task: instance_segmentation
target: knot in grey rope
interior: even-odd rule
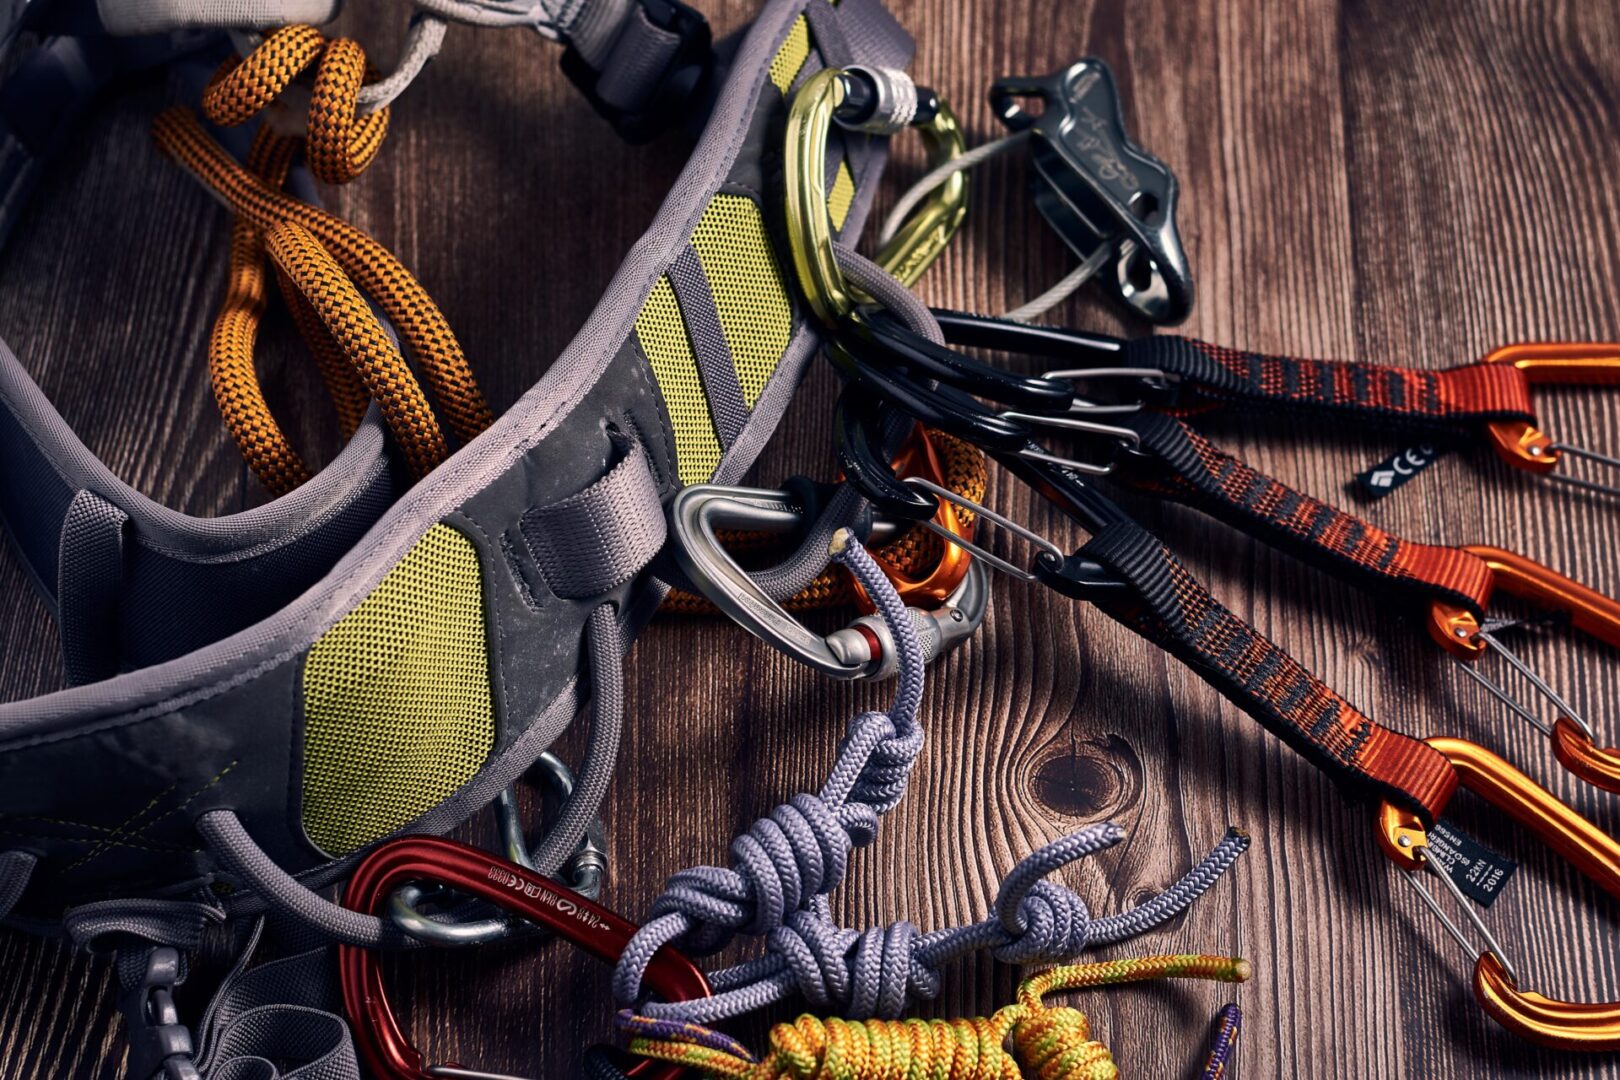
[[[850,1018],[897,1017],[912,1000],[938,996],[942,964],[982,948],[1008,963],[1028,964],[1068,960],[1092,944],[1117,941],[1145,932],[1176,916],[1213,883],[1249,845],[1248,837],[1235,830],[1171,889],[1127,913],[1094,920],[1081,897],[1044,877],[1073,861],[1120,843],[1125,831],[1112,823],[1097,824],[1046,845],[1022,860],[1006,878],[989,917],[974,925],[922,934],[908,921],[860,932],[840,927],[832,920],[826,896],[844,879],[851,849],[871,842],[880,816],[899,802],[924,741],[916,716],[922,689],[922,659],[910,621],[890,582],[865,551],[842,530],[833,543],[833,558],[846,566],[870,595],[899,647],[900,677],[893,708],[856,716],[842,741],[829,779],[818,795],[800,793],[748,828],[731,843],[732,867],[698,866],[674,874],[617,963],[612,992],[622,1005],[637,1005],[647,964],[660,947],[673,943],[694,956],[718,951],[740,934],[766,938],[767,955],[710,975],[715,996],[685,1003],[647,1002],[639,1007],[649,1017],[704,1025],[763,1007],[798,992],[814,1005]]]
[[[690,954],[703,955],[722,949],[737,933],[758,937],[782,926],[788,917],[829,893],[843,880],[851,848],[872,842],[878,817],[898,803],[924,740],[916,717],[923,686],[921,647],[905,607],[880,567],[847,530],[840,530],[833,539],[832,558],[847,567],[866,589],[893,636],[900,665],[894,701],[889,711],[863,713],[851,723],[825,785],[818,794],[800,793],[740,834],[731,844],[732,867],[697,866],[675,873],[653,905],[651,918],[634,937],[614,970],[614,995],[624,1004],[639,999],[642,974],[656,949],[673,942]]]

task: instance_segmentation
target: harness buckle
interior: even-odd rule
[[[620,137],[633,145],[648,142],[673,125],[706,90],[714,65],[711,30],[704,16],[680,0],[635,0],[615,44],[597,67],[571,44],[562,57],[561,68],[598,113],[611,124]],[[633,71],[633,60],[644,60],[648,46],[669,49],[661,70],[648,85],[647,77],[633,74],[621,82],[614,76],[619,69]]]
[[[1031,182],[1037,209],[1086,266],[1112,266],[1102,280],[1128,307],[1154,323],[1171,324],[1183,321],[1193,306],[1194,289],[1187,258],[1174,221],[1178,184],[1168,166],[1132,141],[1123,124],[1116,84],[1107,65],[1091,57],[1045,77],[1011,77],[998,80],[989,91],[991,107],[1010,130],[1031,132],[1036,173]],[[1018,105],[1018,98],[1040,98],[1045,109],[1037,118]]]

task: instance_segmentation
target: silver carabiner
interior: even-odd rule
[[[768,595],[720,546],[716,530],[729,529],[783,533],[800,526],[802,516],[787,492],[720,485],[692,485],[675,495],[670,511],[673,556],[693,586],[726,615],[760,639],[821,674],[844,680],[883,678],[894,673],[896,661],[886,630],[862,618],[844,630],[825,637],[812,631]],[[970,565],[967,577],[938,612],[909,608],[929,661],[970,635],[982,623],[988,604],[988,581]],[[866,627],[873,636],[870,640],[859,628]]]
[[[522,925],[502,916],[468,921],[440,921],[423,914],[420,905],[429,892],[412,883],[398,887],[389,897],[388,916],[401,930],[416,940],[438,945],[480,945],[508,937]],[[592,821],[580,843],[563,868],[567,885],[590,900],[599,899],[608,865],[606,838],[600,819]],[[495,798],[494,805],[505,858],[530,870],[536,870],[529,852],[528,842],[516,802],[515,787],[506,787]],[[547,807],[563,803],[573,791],[574,777],[567,764],[549,750],[541,753],[532,769],[544,791],[543,800]]]

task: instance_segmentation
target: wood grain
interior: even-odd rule
[[[1612,5],[1550,0],[1179,2],[894,0],[920,44],[915,71],[954,103],[975,139],[996,134],[983,92],[997,75],[1051,71],[1085,54],[1105,58],[1123,86],[1129,126],[1182,180],[1181,224],[1200,292],[1187,334],[1263,350],[1446,366],[1518,337],[1619,337],[1620,24]],[[1186,670],[1101,617],[1054,595],[1000,582],[984,632],[932,672],[924,713],[930,740],[906,798],[856,864],[833,906],[850,926],[907,918],[926,930],[982,917],[1002,875],[1031,848],[1085,823],[1114,819],[1131,831],[1126,844],[1061,875],[1101,913],[1116,911],[1173,882],[1232,822],[1255,835],[1238,869],[1172,929],[1112,951],[1233,951],[1253,959],[1240,1076],[1616,1076],[1617,1061],[1540,1051],[1494,1027],[1471,1003],[1466,960],[1393,877],[1360,810]],[[532,34],[455,29],[438,61],[400,103],[379,164],[331,201],[414,269],[451,319],[497,408],[511,403],[562,349],[679,172],[684,143],[625,148],[579,101]],[[223,514],[263,500],[216,419],[203,349],[224,266],[226,215],[149,145],[143,127],[175,88],[144,81],[97,111],[0,262],[0,320],[7,340],[90,448],[139,489],[189,514]],[[659,620],[632,652],[624,759],[609,808],[614,906],[638,917],[666,874],[689,863],[722,861],[732,833],[791,793],[819,783],[847,717],[885,702],[884,688],[828,684],[720,621]],[[1220,598],[1383,722],[1418,735],[1451,732],[1492,744],[1612,831],[1620,809],[1561,774],[1539,735],[1495,708],[1430,649],[1417,629],[1355,593],[1190,511],[1131,503]],[[568,1076],[582,1044],[608,1033],[607,972],[562,948],[513,946],[418,957],[397,965],[395,987],[428,1054],[536,1076]],[[1364,516],[1415,540],[1500,543],[1620,593],[1616,504],[1510,473],[1482,453],[1452,458]],[[12,933],[0,935],[0,1077],[117,1077],[123,1049],[105,965]],[[1524,864],[1519,879],[1487,916],[1538,988],[1598,999],[1620,988],[1620,907],[1466,798],[1456,819]],[[1067,257],[1024,197],[1025,165],[1006,159],[981,170],[967,233],[919,286],[927,300],[984,311],[1014,306],[1058,277]],[[1131,1074],[1192,1076],[1224,988],[1166,986],[1093,993],[1076,999]],[[1347,478],[1394,448],[1385,436],[1280,420],[1217,423],[1218,439],[1265,470],[1342,504]],[[48,617],[9,552],[0,556],[0,696],[18,700],[59,686],[61,671]],[[271,324],[263,366],[274,405],[299,446],[337,449],[316,377],[283,321]],[[1525,655],[1610,731],[1620,707],[1620,670],[1609,650],[1554,634],[1527,638]],[[761,480],[832,472],[825,428],[835,380],[818,366],[756,471]],[[1546,425],[1576,441],[1620,449],[1620,413],[1609,394],[1571,390],[1544,395]],[[953,967],[928,1015],[978,1014],[1009,1000],[1016,973],[982,959]],[[992,503],[1064,544],[1081,537],[1027,492],[997,476]],[[401,40],[399,5],[354,5],[345,28],[386,58]],[[1086,296],[1057,313],[1074,326],[1141,333]],[[921,165],[904,143],[878,212]],[[744,23],[751,2],[704,4],[722,31]]]

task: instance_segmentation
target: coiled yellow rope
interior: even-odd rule
[[[1043,996],[1059,991],[1163,978],[1189,978],[1228,982],[1245,982],[1253,971],[1246,960],[1221,956],[1178,954],[1057,967],[1029,978],[1019,988],[1016,1003],[1000,1009],[992,1017],[948,1020],[850,1021],[802,1016],[793,1024],[777,1024],[770,1034],[770,1049],[763,1059],[754,1058],[729,1038],[701,1027],[632,1016],[621,1017],[621,1025],[631,1031],[630,1052],[696,1069],[708,1077],[738,1080],[924,1080],[1112,1080],[1120,1073],[1107,1047],[1093,1039],[1086,1015],[1071,1007],[1047,1007]]]

